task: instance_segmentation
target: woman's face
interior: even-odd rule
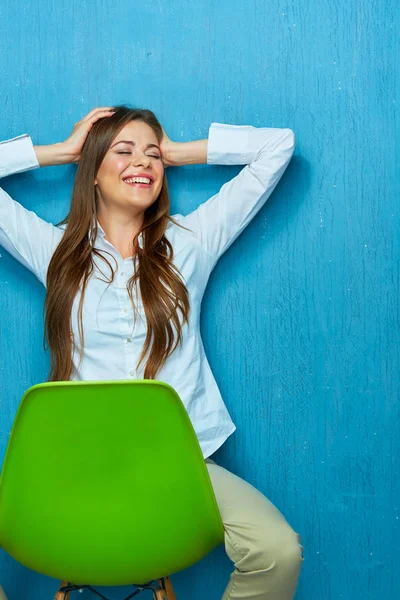
[[[140,210],[134,212],[144,212],[158,198],[162,185],[164,173],[164,168],[157,138],[152,128],[142,121],[135,120],[128,123],[118,134],[114,139],[103,160],[97,174],[95,181],[97,198],[102,200],[109,207],[127,208],[131,207]],[[133,176],[145,177],[140,182],[134,181]]]

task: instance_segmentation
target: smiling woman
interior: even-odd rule
[[[79,122],[66,142],[49,147],[34,147],[27,135],[0,144],[0,173],[10,174],[47,164],[78,162],[70,211],[66,218],[56,226],[44,221],[0,190],[0,243],[16,258],[34,272],[47,288],[45,331],[49,342],[51,361],[50,380],[103,380],[160,379],[173,387],[183,402],[195,430],[210,476],[226,533],[225,548],[235,566],[223,600],[248,599],[291,600],[294,595],[302,560],[300,539],[277,509],[256,489],[209,458],[236,429],[222,398],[205,354],[200,331],[200,312],[203,295],[214,266],[268,199],[288,165],[294,150],[294,134],[290,129],[231,125],[212,122],[207,139],[181,143],[170,141],[152,111],[119,106],[96,109]],[[165,170],[166,166],[198,162],[213,164],[245,164],[244,168],[215,194],[186,216],[169,214],[170,205]],[[116,268],[105,258],[107,253],[114,262]]]
[[[191,417],[205,456],[212,454],[235,429],[205,356],[200,331],[200,307],[209,276],[217,261],[266,202],[286,169],[294,150],[294,133],[289,129],[211,123],[207,139],[175,143],[170,140],[152,111],[119,106],[94,109],[78,122],[67,141],[49,146],[34,146],[27,134],[0,144],[0,174],[10,174],[48,164],[78,163],[69,215],[56,226],[44,221],[2,192],[0,208],[0,243],[16,258],[34,272],[47,288],[45,331],[49,344],[51,363],[50,380],[155,378],[162,379],[177,390]],[[245,165],[238,175],[224,184],[218,192],[187,215],[171,215],[165,166],[203,162],[211,164]],[[143,188],[125,182],[141,172],[153,176],[151,187]],[[91,341],[85,346],[85,334]]]

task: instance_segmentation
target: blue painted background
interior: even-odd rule
[[[399,33],[395,18],[395,0],[315,2],[222,1],[180,2],[176,0],[110,1],[44,0],[20,4],[8,1],[0,3],[0,139],[28,132],[37,145],[65,140],[75,122],[94,107],[125,102],[154,110],[172,140],[185,141],[206,137],[211,121],[291,128],[296,132],[296,152],[279,185],[260,213],[221,259],[211,277],[203,305],[202,330],[209,359],[224,398],[238,429],[213,458],[266,493],[303,538],[305,558],[297,600],[394,600],[400,597],[398,558],[400,553],[399,412],[399,187],[396,97],[398,90]],[[0,327],[1,459],[21,395],[29,386],[47,379],[50,356],[42,350],[44,287],[1,248],[0,271]],[[27,208],[56,224],[68,211],[75,166],[47,168],[2,180],[3,187]],[[168,170],[173,212],[187,213],[215,192],[241,168],[198,165]],[[193,567],[172,577],[179,600],[220,599],[232,567],[221,546]],[[52,599],[58,582],[27,570],[1,551],[0,581],[11,600]],[[128,589],[113,589],[113,596],[120,599]]]

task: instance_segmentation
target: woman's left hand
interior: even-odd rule
[[[162,161],[165,167],[174,166],[174,163],[172,159],[172,154],[174,143],[167,135],[163,127],[162,129],[163,133],[163,137],[161,142],[160,147],[162,157]]]
[[[193,164],[207,164],[208,138],[186,142],[174,142],[169,139],[163,128],[163,137],[160,146],[162,161],[165,167],[172,166],[181,166]]]

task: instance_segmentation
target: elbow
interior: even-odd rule
[[[294,131],[289,128],[285,128],[287,148],[292,151],[292,154],[294,152],[296,139]]]

